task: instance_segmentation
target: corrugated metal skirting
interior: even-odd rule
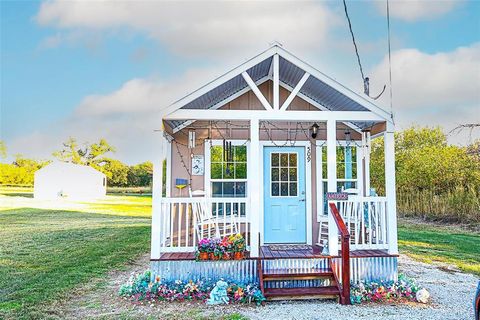
[[[257,271],[257,260],[217,261],[198,262],[190,260],[183,260],[179,261],[151,261],[152,277],[159,276],[164,280],[171,281],[178,280],[187,281],[191,280],[208,279],[216,280],[222,278],[226,280],[242,283],[247,283],[258,282]],[[362,281],[397,280],[398,261],[396,257],[364,257],[360,258],[351,258],[350,266],[351,272],[351,281],[356,282]],[[299,271],[314,268],[324,269],[328,268],[328,259],[276,259],[274,260],[262,260],[262,267],[264,272],[277,269],[295,269]],[[305,280],[303,284],[298,284],[275,282],[271,284],[276,287],[299,286],[318,286],[322,280]],[[340,274],[341,268],[341,258],[332,258],[332,267]]]
[[[385,280],[387,281],[392,280],[396,281],[398,278],[398,261],[397,257],[363,257],[361,258],[350,258],[350,280],[356,283],[362,281],[376,281]],[[337,272],[341,271],[341,258],[334,258],[332,261],[333,268],[337,270]]]
[[[244,260],[222,261],[204,261],[200,262],[189,260],[183,260],[179,261],[151,261],[152,277],[160,276],[164,280],[169,281],[180,280],[184,281],[204,279],[210,279],[215,281],[221,278],[230,281],[234,281],[240,283],[254,283],[258,282],[257,271],[257,265],[256,260]]]

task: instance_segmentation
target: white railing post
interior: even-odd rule
[[[259,158],[260,160],[259,123],[259,119],[250,120],[250,152],[248,158],[247,171],[248,169],[248,193],[251,205],[250,206],[251,209],[256,208],[250,212],[250,244],[250,257],[259,257],[259,238],[260,214],[261,210],[259,210],[260,200],[260,180],[260,165]]]
[[[385,189],[387,201],[387,232],[388,250],[390,254],[398,254],[397,226],[396,201],[395,165],[395,157],[394,134],[394,125],[387,121],[387,129],[384,134],[385,181]]]
[[[328,120],[327,123],[327,176],[328,180],[327,187],[328,192],[337,192],[337,173],[336,166],[337,168],[336,157],[336,120]],[[338,229],[332,214],[328,207],[328,244],[329,254],[334,256],[338,254]]]
[[[161,242],[162,236],[161,234],[162,214],[163,174],[163,162],[165,158],[166,151],[165,144],[165,139],[162,131],[157,132],[157,142],[158,150],[156,150],[156,155],[153,167],[152,196],[152,217],[151,240],[151,259],[159,259],[161,254]]]

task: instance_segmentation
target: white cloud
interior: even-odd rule
[[[457,0],[390,0],[389,4],[390,16],[396,18],[406,21],[411,22],[419,20],[428,20],[440,17],[450,11],[463,1]],[[386,15],[386,1],[373,1],[378,11],[384,15]]]
[[[307,2],[177,2],[158,2],[98,1],[94,2],[76,1],[50,1],[42,4],[36,19],[39,24],[53,26],[69,30],[82,29],[92,29],[98,31],[105,31],[125,28],[146,33],[150,37],[156,39],[172,51],[183,56],[213,56],[222,57],[235,55],[241,57],[252,54],[260,48],[266,48],[269,43],[278,40],[288,47],[296,50],[317,49],[322,48],[322,43],[326,40],[330,26],[340,23],[338,19],[323,3]]]
[[[447,131],[461,123],[480,122],[480,42],[467,47],[461,47],[451,52],[428,54],[415,49],[402,49],[392,53],[393,100],[394,104],[394,111],[400,124],[404,126],[412,123],[434,125],[442,125]],[[372,78],[378,86],[371,91],[377,93],[379,84],[388,83],[388,60],[386,56],[383,61],[373,69]],[[382,105],[389,105],[388,89],[378,102]]]

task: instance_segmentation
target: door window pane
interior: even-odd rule
[[[277,183],[275,182],[271,184],[271,195],[274,196],[279,196],[279,183]]]
[[[271,166],[274,167],[278,167],[279,165],[279,154],[275,153],[272,153],[271,156]]]
[[[297,183],[290,183],[290,188],[289,193],[290,191],[290,196],[297,196]]]
[[[288,196],[288,183],[281,183],[281,196]]]

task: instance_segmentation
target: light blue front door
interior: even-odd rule
[[[305,178],[305,147],[264,147],[263,155],[264,161],[264,243],[306,243],[306,211]]]

